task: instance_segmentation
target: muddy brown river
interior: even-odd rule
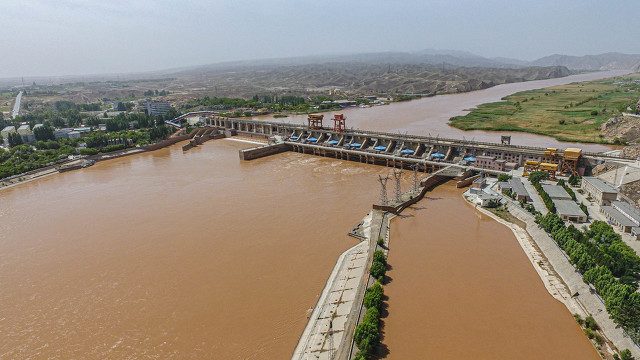
[[[461,198],[461,191],[451,182],[438,188],[415,206],[405,211],[401,217],[392,220],[389,263],[393,268],[387,273],[392,280],[384,289],[388,299],[388,317],[384,319],[384,342],[386,358],[391,359],[599,359],[599,356],[564,305],[557,301],[549,294],[512,233],[508,228],[477,212]]]
[[[345,234],[367,214],[379,195],[378,174],[388,174],[386,168],[291,153],[240,163],[238,149],[256,146],[231,140],[214,140],[183,154],[179,145],[153,152],[99,163],[89,168],[53,176],[0,191],[0,359],[288,359],[305,325],[308,310],[313,307],[339,254],[355,243]],[[419,358],[594,358],[595,352],[565,308],[548,294],[509,230],[473,211],[447,186],[436,189],[427,199],[392,224],[391,282],[387,287],[390,315],[385,321],[385,340],[391,359]],[[495,93],[477,92],[367,109],[347,110],[353,125],[383,130],[420,128],[417,133],[431,134],[431,118],[445,118],[479,99],[491,99]],[[514,142],[540,146],[547,138],[524,134]],[[438,99],[455,105],[453,109],[438,105]],[[448,100],[472,96],[468,103]],[[499,134],[483,133],[487,137],[494,142]],[[510,92],[522,90],[515,83]],[[591,145],[590,150],[607,149]]]
[[[170,359],[289,359],[306,323],[307,310],[313,307],[339,254],[356,243],[345,234],[368,213],[378,194],[377,175],[388,169],[291,153],[249,162],[239,161],[238,150],[256,145],[227,140],[209,142],[184,154],[179,146],[148,153],[99,163],[90,168],[63,174],[0,191],[0,359]]]

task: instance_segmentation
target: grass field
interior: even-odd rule
[[[466,115],[451,118],[450,125],[465,130],[486,130],[527,132],[550,136],[563,141],[596,142],[604,142],[598,127],[612,117],[620,115],[622,111],[626,112],[629,105],[633,110],[640,96],[640,74],[630,74],[622,77],[570,84],[535,90],[520,92],[506,97],[500,102],[483,104]]]

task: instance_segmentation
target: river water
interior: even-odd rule
[[[451,117],[467,114],[468,110],[484,103],[500,101],[501,98],[516,92],[566,84],[574,82],[594,80],[623,75],[630,72],[623,70],[613,70],[600,72],[580,74],[561,78],[506,84],[478,91],[456,94],[437,96],[383,106],[376,106],[369,108],[349,108],[342,111],[347,118],[347,127],[378,131],[408,133],[415,135],[424,135],[439,136],[444,138],[467,139],[490,142],[500,142],[500,135],[512,135],[511,143],[517,145],[565,148],[575,146],[581,147],[586,151],[592,151],[597,152],[611,150],[608,146],[596,144],[581,144],[565,142],[560,142],[550,137],[526,133],[501,131],[497,132],[491,132],[478,130],[470,131],[465,131],[449,126],[448,122]],[[307,120],[306,115],[296,115],[286,118],[275,119],[269,116],[255,117],[259,119],[305,124]],[[333,113],[326,113],[325,126],[333,126],[331,119]]]
[[[134,359],[145,358],[288,359],[306,323],[307,311],[313,307],[339,254],[355,243],[345,235],[368,212],[378,196],[377,175],[389,173],[386,168],[291,153],[240,163],[238,149],[256,146],[231,140],[215,140],[184,153],[179,146],[99,163],[89,168],[53,176],[0,191],[0,358],[5,359]],[[457,192],[444,186],[392,224],[391,282],[387,287],[390,315],[385,321],[385,340],[392,358],[478,358],[526,358],[565,354],[565,358],[593,359],[594,352],[565,308],[548,294],[508,229],[479,215],[463,203]],[[495,88],[473,93],[438,97],[370,109],[346,110],[350,125],[385,130],[418,128],[425,135],[433,129],[451,129],[437,119],[444,119],[474,103],[493,101]],[[526,135],[519,139],[530,145],[550,145],[548,138]],[[467,98],[451,109],[438,103]],[[511,92],[531,83],[508,85]],[[440,136],[456,137],[456,129]]]
[[[387,273],[391,279],[384,292],[388,297],[388,316],[384,320],[384,342],[388,359],[428,358],[433,359],[600,359],[566,307],[549,294],[510,230],[486,216],[477,212],[461,198],[461,191],[452,182],[437,188],[423,200],[392,221],[389,263],[392,269]]]
[[[306,322],[307,310],[313,307],[339,254],[356,243],[345,234],[369,212],[378,195],[377,175],[388,169],[292,153],[241,163],[237,150],[256,145],[220,139],[183,153],[180,146],[99,163],[91,167],[0,191],[0,359],[72,359],[210,358],[221,359],[284,359],[290,357]]]

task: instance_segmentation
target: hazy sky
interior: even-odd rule
[[[564,1],[557,0],[511,1],[485,0],[469,1],[447,0],[321,1],[299,0],[250,1],[240,0],[177,0],[0,0],[0,77],[116,73],[144,71],[236,60],[311,55],[387,51],[417,51],[428,48],[465,50],[487,57],[503,56],[531,60],[555,53],[574,55],[594,54],[612,51],[640,54],[640,3],[636,0],[598,0]]]

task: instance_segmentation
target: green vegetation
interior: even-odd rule
[[[623,360],[633,360],[634,358],[632,355],[630,350],[628,349],[624,349],[624,350],[620,352],[620,359]]]
[[[373,255],[373,262],[370,271],[371,276],[378,279],[383,277],[386,272],[386,265],[387,267],[386,257],[381,250],[376,250]]]
[[[503,98],[501,102],[482,104],[468,114],[451,118],[451,125],[464,130],[520,131],[550,136],[562,141],[603,142],[598,127],[612,117],[620,115],[622,111],[635,112],[635,104],[640,96],[640,85],[633,83],[634,80],[640,79],[640,75],[634,74],[625,77],[570,84],[543,89],[520,92]],[[629,106],[633,110],[626,110]]]
[[[386,255],[380,250],[376,250],[373,255],[373,261],[370,272],[373,277],[379,280],[366,291],[364,298],[364,305],[367,309],[362,322],[356,327],[354,335],[354,340],[360,351],[355,358],[364,359],[372,357],[374,350],[379,343],[380,339],[379,324],[380,326],[380,313],[383,307],[384,295],[382,280],[386,271],[387,261]],[[379,240],[383,239],[380,236]]]
[[[589,216],[589,213],[587,207],[582,203],[581,202],[579,206],[582,211],[588,216]]]
[[[512,176],[507,174],[500,174],[498,177],[498,181],[501,182],[505,182],[512,178]]]
[[[90,117],[79,114],[79,109],[93,109],[95,105],[89,106],[78,105],[67,101],[58,101],[48,107],[47,111],[38,111],[28,114],[17,120],[7,121],[0,119],[4,124],[19,125],[19,121],[28,119],[34,134],[36,141],[33,146],[24,144],[21,136],[16,133],[9,134],[8,139],[9,151],[0,150],[0,179],[30,171],[43,167],[57,164],[67,159],[69,155],[94,155],[100,152],[108,152],[120,150],[130,147],[152,143],[166,138],[173,132],[172,128],[164,125],[164,120],[173,118],[179,114],[174,110],[163,116],[153,117],[140,113],[121,114],[114,118],[107,119],[105,123],[107,132],[94,131],[87,134],[84,138],[68,139],[64,138],[56,140],[54,134],[54,126],[66,126],[70,123],[81,125],[78,121],[82,120],[86,126],[96,126],[106,120],[96,117]],[[78,148],[81,143],[86,143],[87,148]],[[38,122],[44,126],[35,127]]]
[[[634,341],[640,341],[640,293],[636,291],[638,287],[637,279],[640,273],[640,257],[627,245],[622,241],[620,235],[614,232],[611,226],[601,221],[595,221],[583,232],[572,226],[566,227],[558,215],[551,212],[544,216],[536,215],[536,221],[568,255],[570,260],[583,275],[583,280],[587,283],[592,284],[604,301],[607,310],[614,321],[625,329]],[[589,328],[594,325],[590,323]]]
[[[421,98],[423,96],[419,95],[400,95],[395,98],[395,101],[398,102],[408,101]]]
[[[548,172],[542,171],[535,171],[530,173],[529,178],[530,181],[541,197],[545,205],[550,213],[555,213],[556,211],[555,205],[550,197],[542,187],[541,183],[539,182],[545,179],[548,179],[549,175]]]
[[[364,303],[367,308],[363,321],[356,327],[354,335],[354,340],[359,350],[359,355],[363,358],[367,358],[371,356],[376,346],[379,344],[380,338],[379,326],[380,322],[380,313],[382,308],[384,292],[380,282],[376,282],[371,288],[367,289],[364,300]]]
[[[576,196],[574,192],[564,181],[565,180],[560,179],[557,183],[557,185],[562,186],[565,190],[570,196],[573,201],[577,201],[576,198]]]
[[[0,179],[38,169],[42,167],[56,164],[67,159],[68,155],[75,154],[75,148],[62,141],[57,148],[38,150],[29,145],[17,145],[11,148],[7,151],[0,149]]]
[[[579,176],[577,176],[573,174],[571,174],[568,179],[568,183],[572,186],[575,187],[579,184]]]

